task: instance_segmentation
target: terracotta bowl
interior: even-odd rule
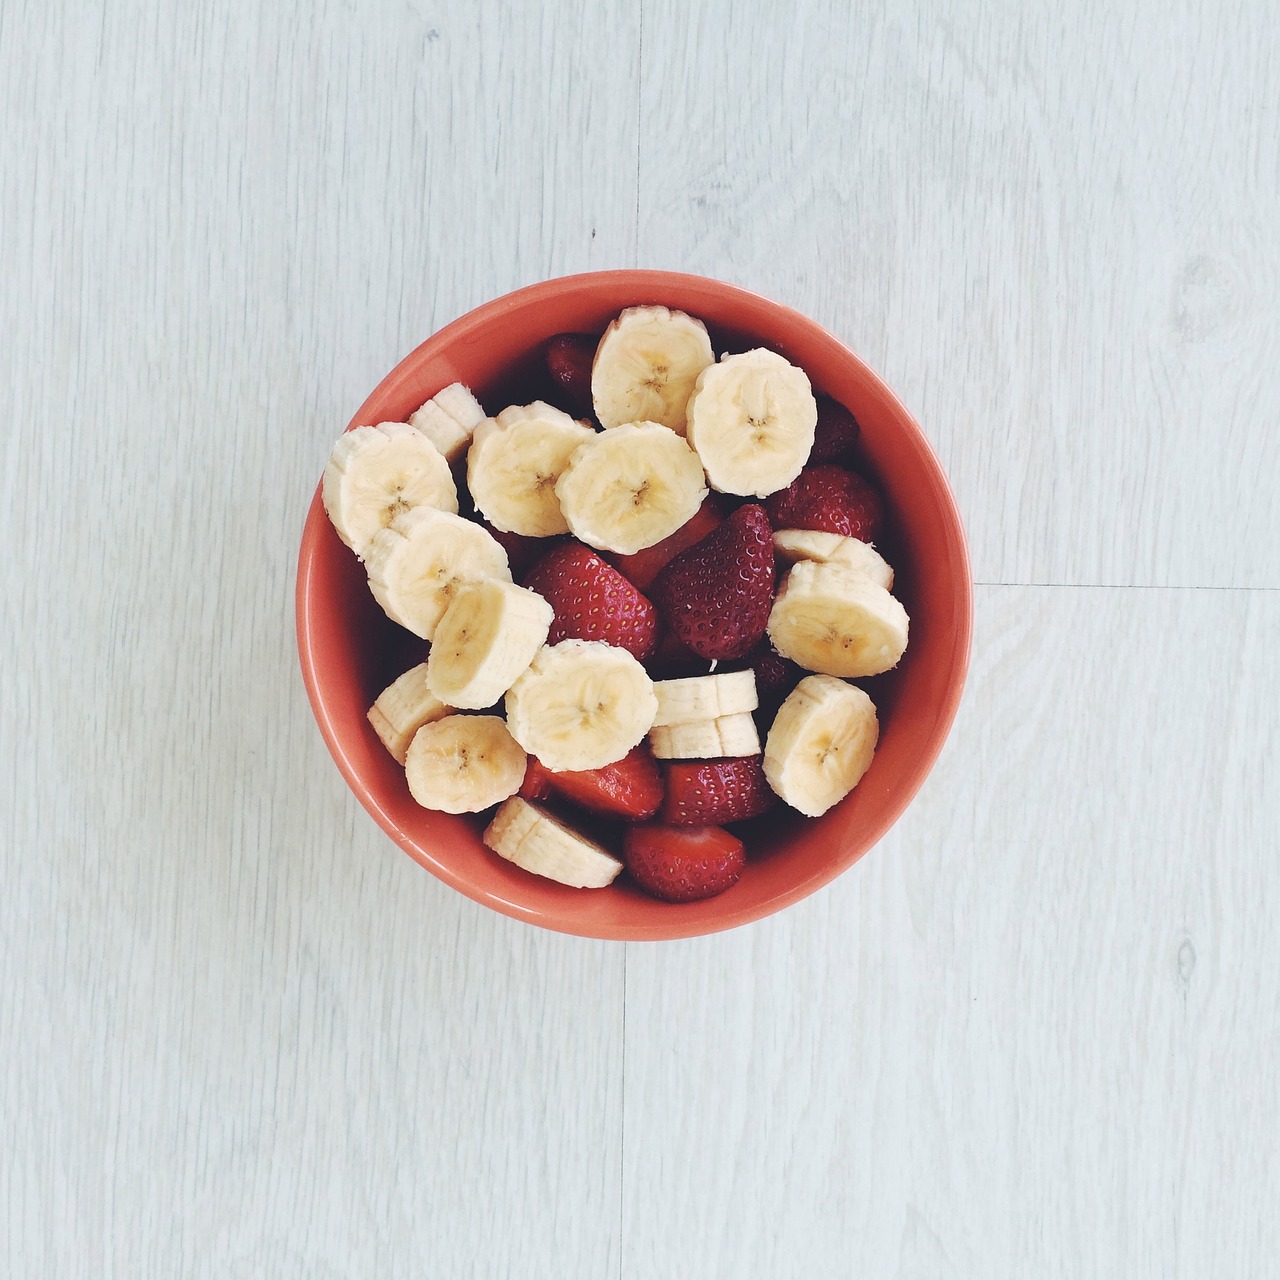
[[[625,874],[606,890],[573,890],[525,873],[482,847],[482,819],[427,812],[412,801],[401,769],[381,745],[366,719],[367,709],[384,686],[425,655],[426,646],[388,621],[370,595],[361,565],[333,532],[316,491],[303,529],[296,586],[296,620],[302,675],[320,730],[347,784],[386,833],[418,863],[469,898],[522,921],[567,933],[610,939],[673,939],[731,928],[778,911],[831,882],[877,842],[905,810],[934,763],[958,708],[968,663],[972,615],[972,585],[965,536],[950,488],[923,433],[899,400],[860,358],[811,319],[751,292],[709,279],[669,272],[622,270],[553,279],[491,301],[443,328],[401,361],[374,390],[349,425],[404,419],[432,394],[456,379],[471,387],[489,412],[534,398],[539,389],[541,343],[560,331],[599,333],[623,307],[651,302],[685,310],[707,322],[716,352],[766,345],[805,369],[815,388],[849,407],[862,426],[860,467],[881,487],[893,518],[882,548],[897,574],[895,591],[912,617],[909,649],[896,671],[863,683],[879,708],[882,736],[871,768],[853,793],[818,821],[790,813],[763,820],[748,845],[749,867],[732,890],[703,902],[675,905],[651,899],[630,885]]]

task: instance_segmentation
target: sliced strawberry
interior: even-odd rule
[[[541,594],[551,605],[555,614],[547,642],[552,645],[569,638],[601,641],[627,650],[643,662],[653,651],[658,640],[658,614],[653,604],[627,579],[591,549],[573,540],[554,547],[525,574],[523,585]]]
[[[709,674],[710,665],[707,660],[697,655],[667,629],[662,629],[657,647],[645,665],[651,677],[655,680],[671,679]]]
[[[700,540],[724,522],[717,500],[709,495],[692,518],[666,538],[651,546],[630,555],[615,555],[610,558],[615,565],[640,591],[647,591],[660,570],[677,555]]]
[[[557,335],[548,340],[545,350],[546,364],[552,380],[563,394],[567,409],[576,416],[589,418],[594,412],[591,385],[592,366],[599,339],[593,335],[566,333]]]
[[[656,814],[663,798],[663,782],[656,762],[646,747],[640,745],[613,764],[590,770],[557,772],[548,769],[534,757],[529,757],[524,780],[518,793],[525,799],[541,800],[555,795],[593,813],[632,820],[645,820]]]
[[[750,652],[764,632],[772,602],[775,570],[771,528],[763,507],[753,503],[739,507],[723,524],[670,561],[654,580],[651,595],[669,628],[688,648],[703,658],[719,660],[741,657]]]
[[[774,529],[814,529],[854,537],[866,542],[875,542],[880,537],[884,523],[884,504],[879,494],[863,477],[853,470],[831,464],[807,465],[791,485],[766,499],[768,516]]]
[[[646,824],[628,828],[623,838],[623,859],[631,876],[640,887],[654,896],[673,902],[686,902],[708,898],[729,889],[741,877],[745,861],[742,841],[716,826],[675,827],[658,824]]]
[[[829,397],[819,395],[817,399],[817,418],[814,443],[808,459],[810,464],[842,461],[846,459],[857,442],[860,435],[860,426],[851,412],[845,407]]]
[[[672,762],[665,765],[665,794],[661,813],[662,821],[675,826],[715,826],[757,817],[774,807],[775,799],[764,774],[761,755],[686,762]]]

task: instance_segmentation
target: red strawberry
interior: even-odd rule
[[[556,795],[592,812],[634,820],[650,819],[657,812],[663,796],[663,783],[655,760],[645,746],[637,746],[619,761],[593,770],[556,772],[548,769],[531,755],[519,794],[528,800],[539,800]]]
[[[742,661],[734,664],[735,668],[749,667],[755,672],[757,693],[763,705],[777,694],[788,692],[803,675],[803,670],[798,665],[780,655],[766,634]]]
[[[653,604],[622,575],[588,547],[574,540],[558,545],[539,560],[524,578],[524,585],[542,595],[552,606],[555,614],[547,641],[551,645],[568,638],[602,641],[627,650],[642,661],[654,651],[658,635],[658,616]]]
[[[497,529],[482,518],[477,521],[504,549],[507,553],[509,565],[513,574],[518,576],[531,566],[540,556],[545,554],[551,544],[547,538],[537,538]]]
[[[546,344],[545,357],[548,370],[557,387],[562,391],[570,411],[577,416],[591,416],[594,412],[591,388],[591,374],[598,338],[589,335],[567,333],[553,336]]]
[[[664,822],[678,826],[719,825],[760,816],[773,806],[775,799],[764,774],[761,755],[670,763],[665,766],[666,787],[661,816]]]
[[[678,554],[694,544],[721,524],[723,519],[715,499],[709,495],[694,516],[672,534],[649,547],[630,555],[614,555],[611,562],[641,591],[648,590],[658,572]]]
[[[775,529],[813,529],[851,536],[867,542],[878,541],[884,522],[884,504],[878,492],[861,476],[852,470],[831,464],[807,465],[791,485],[766,499],[767,514]]]
[[[771,529],[763,507],[755,503],[740,506],[724,523],[670,561],[654,579],[651,595],[671,630],[693,652],[706,659],[727,659],[745,656],[763,635],[772,603],[774,583],[774,557]]]
[[[655,824],[628,827],[623,840],[623,859],[632,877],[640,887],[652,895],[669,901],[686,902],[711,897],[731,887],[741,876],[745,861],[742,841],[715,826],[675,827]]]
[[[808,461],[812,464],[838,461],[847,456],[859,438],[860,426],[850,411],[828,396],[817,396],[817,419],[814,442]]]

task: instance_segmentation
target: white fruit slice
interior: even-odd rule
[[[486,417],[483,408],[468,388],[456,382],[444,388],[411,415],[408,422],[428,437],[451,464],[468,448],[475,427]]]
[[[658,707],[653,726],[658,727],[709,720],[738,713],[754,711],[759,704],[754,671],[747,670],[659,681],[653,684]]]
[[[514,795],[501,806],[482,835],[483,843],[502,857],[527,871],[575,888],[600,888],[609,885],[623,869],[623,864],[600,846],[566,826],[551,815],[520,797]]]
[[[552,607],[539,593],[493,578],[460,585],[437,625],[427,663],[427,684],[434,695],[457,709],[481,709],[496,703],[528,665],[545,642],[554,614]]]
[[[420,727],[409,745],[405,761],[406,777],[413,799],[425,808],[456,814],[479,812],[513,795],[521,785],[527,764],[526,754],[511,736],[501,716],[452,714]]]
[[[707,495],[701,462],[682,437],[660,423],[643,421],[625,424],[595,434],[575,451],[554,489],[569,528],[577,538],[593,547],[630,555],[664,539],[693,517]]]
[[[660,306],[639,306],[625,309],[609,326],[598,345],[593,364],[591,386],[595,414],[605,429],[636,421],[659,422],[681,435],[685,434],[686,405],[700,371],[714,363],[714,355],[705,325],[695,317]]]
[[[389,617],[418,636],[430,640],[441,617],[460,584],[490,577],[512,581],[506,551],[483,527],[473,521],[427,507],[418,507],[400,516],[373,537],[366,558],[370,590]]]
[[[322,500],[327,514],[342,541],[363,559],[375,534],[404,512],[423,505],[454,513],[458,510],[456,487],[446,460],[425,435],[404,423],[385,422],[377,426],[359,426],[343,434],[334,446],[325,469],[322,484]]]
[[[467,456],[467,483],[477,508],[496,529],[532,537],[547,537],[569,531],[556,494],[556,484],[576,449],[597,435],[595,430],[548,404],[538,401],[526,406],[512,406],[477,425]]]
[[[649,738],[652,754],[658,759],[706,759],[755,755],[760,753],[761,747],[754,719],[748,711],[697,721],[690,721],[651,728]]]
[[[858,539],[825,531],[799,529],[776,531],[773,536],[775,551],[781,559],[790,564],[805,560],[842,565],[866,576],[886,590],[892,590],[894,578],[893,570],[873,546]]]
[[[897,665],[907,646],[909,619],[901,603],[880,585],[844,565],[803,560],[796,563],[787,573],[772,607],[766,630],[778,653],[810,671],[841,677],[866,677],[886,671]]]
[[[829,675],[813,675],[802,679],[780,708],[767,735],[763,765],[766,778],[773,790],[788,804],[809,817],[819,817],[848,794],[869,769],[878,739],[878,720],[874,705],[865,691]]]
[[[628,651],[599,642],[573,639],[542,648],[508,691],[505,702],[508,724],[515,739],[551,771],[595,769],[619,760],[643,739],[652,724],[657,704],[649,674]]]
[[[451,709],[432,694],[426,684],[427,663],[421,663],[402,674],[380,694],[366,714],[376,733],[393,757],[403,766],[409,744],[416,733],[422,726],[446,715]]]
[[[806,373],[775,352],[760,347],[744,353],[723,356],[721,362],[702,371],[688,404],[688,439],[700,456],[710,485],[721,492],[763,497],[787,486],[798,476],[812,449],[817,415],[816,402]]]

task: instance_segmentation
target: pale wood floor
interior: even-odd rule
[[[0,381],[10,395],[0,506],[4,544],[0,764],[0,1269],[6,1277],[683,1277],[1260,1277],[1280,1273],[1280,182],[1280,28],[1272,0],[891,5],[641,2],[75,3],[0,0]],[[434,329],[487,298],[550,275],[631,264],[685,269],[745,284],[809,313],[862,352],[916,412],[950,473],[969,528],[978,587],[973,674],[952,739],[917,802],[882,845],[828,890],[772,920],[703,941],[627,947],[542,934],[464,901],[398,853],[345,790],[312,722],[296,667],[290,593],[302,516],[332,440],[382,373]]]

